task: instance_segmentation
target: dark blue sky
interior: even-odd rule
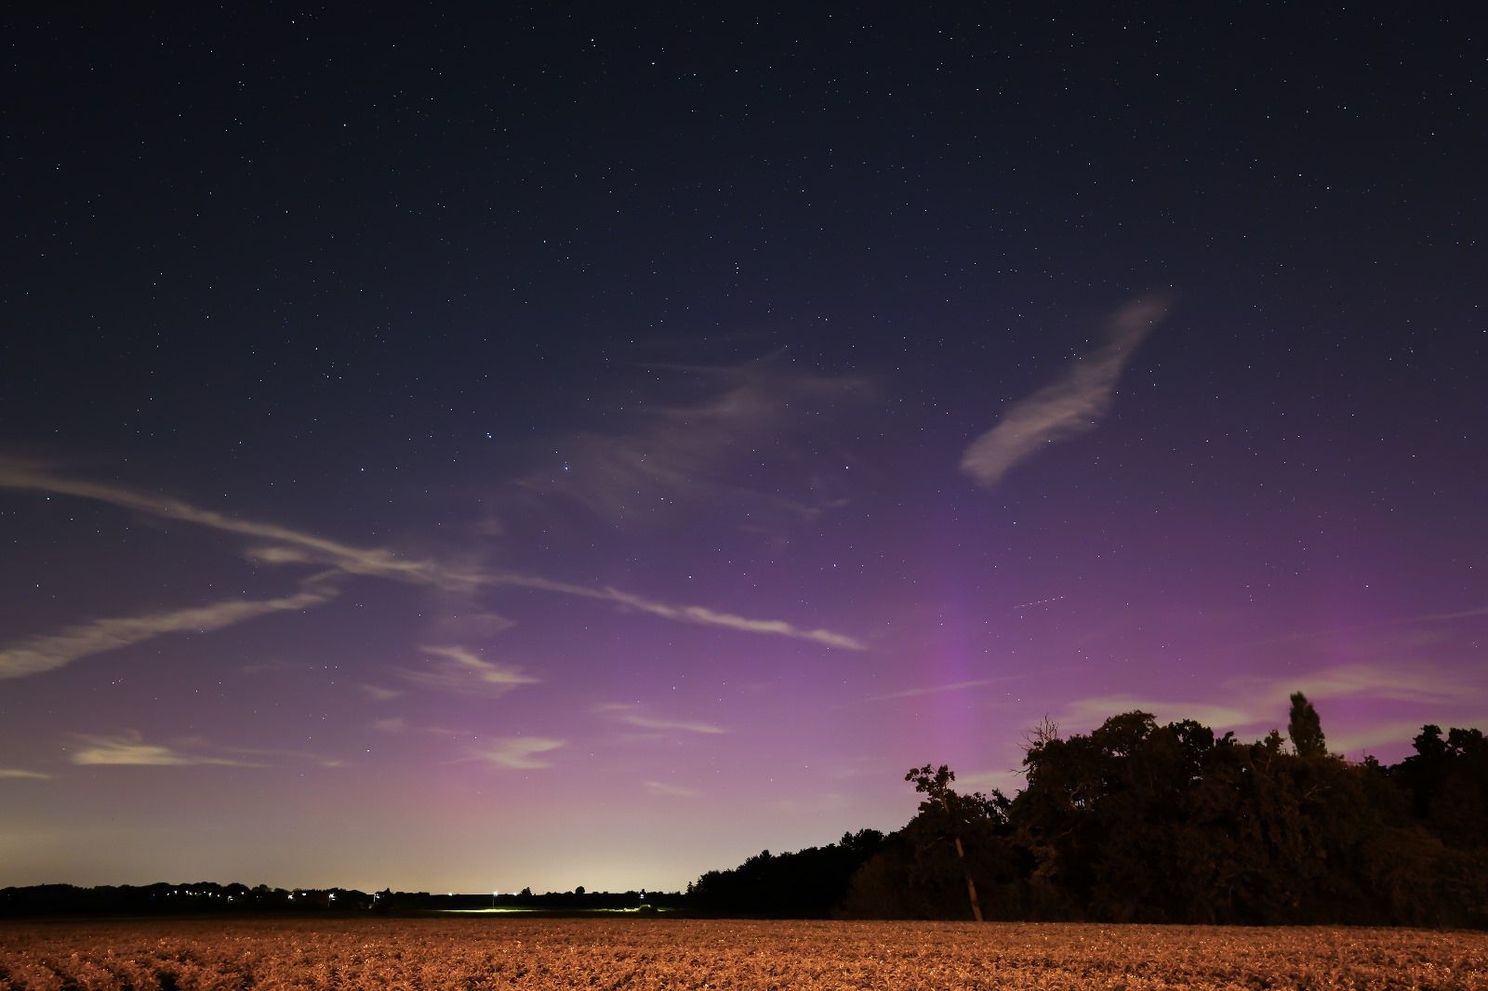
[[[1458,13],[1239,6],[918,11],[912,8],[631,13],[607,8],[378,16],[318,9],[7,12],[0,187],[7,207],[0,294],[0,883],[213,878],[421,889],[671,887],[755,852],[824,842],[857,826],[898,827],[914,809],[902,769],[947,760],[974,786],[1014,788],[1023,732],[1046,715],[1077,731],[1131,707],[1257,736],[1284,722],[1288,692],[1307,691],[1336,751],[1398,758],[1420,724],[1488,721],[1485,410],[1483,59]]]

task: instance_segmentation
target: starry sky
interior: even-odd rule
[[[879,6],[664,10],[512,4],[474,14],[294,7],[14,10],[4,14],[0,425],[0,884],[182,880],[440,890],[682,888],[702,871],[907,821],[916,803],[904,769],[946,761],[968,788],[1015,788],[1025,734],[1046,715],[1074,733],[1134,707],[1255,738],[1285,723],[1289,692],[1309,694],[1335,752],[1399,760],[1422,723],[1488,726],[1488,463],[1484,56],[1457,9],[1233,5]]]

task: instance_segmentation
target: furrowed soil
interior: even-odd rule
[[[480,917],[469,919],[0,922],[0,988],[96,991],[295,989],[462,989],[802,989],[893,989],[899,991],[977,989],[1416,989],[1488,989],[1488,933],[1346,928],[1238,928],[1075,925],[602,919],[523,919]]]

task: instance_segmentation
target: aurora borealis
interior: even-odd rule
[[[206,879],[419,890],[673,888],[752,853],[829,842],[849,828],[898,828],[916,807],[903,770],[946,761],[970,787],[1015,789],[1024,734],[1046,716],[1075,731],[1134,707],[1256,737],[1285,722],[1287,695],[1301,689],[1318,706],[1333,751],[1398,759],[1421,724],[1488,725],[1488,487],[1481,111],[1470,38],[1446,11],[1189,9],[936,12],[872,6],[833,13],[509,9],[485,14],[76,10],[6,13],[6,254],[0,288],[0,885]]]

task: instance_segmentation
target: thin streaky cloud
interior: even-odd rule
[[[371,724],[373,729],[379,732],[392,734],[401,733],[407,728],[407,721],[402,717],[391,717],[377,720]]]
[[[482,681],[501,684],[525,684],[536,683],[539,679],[523,674],[519,667],[486,661],[475,652],[467,648],[459,646],[425,646],[420,649],[426,653],[448,661],[458,668],[469,672],[475,677]]]
[[[753,619],[700,606],[676,605],[646,598],[611,587],[593,588],[515,572],[496,571],[485,574],[483,580],[492,585],[505,585],[550,592],[617,604],[641,612],[678,622],[722,627],[756,634],[775,635],[804,640],[839,649],[868,650],[866,643],[850,636],[825,629],[803,629],[786,621]]]
[[[994,789],[1008,793],[1016,792],[1022,788],[1026,779],[1024,773],[1016,770],[976,772],[957,776],[957,788],[977,792],[985,792]]]
[[[185,752],[167,745],[144,743],[136,733],[122,736],[81,736],[87,745],[71,754],[71,762],[78,765],[105,766],[190,766],[201,765],[247,767],[263,767],[261,763],[207,754]]]
[[[1488,615],[1488,605],[1458,611],[1427,614],[1414,618],[1409,622],[1433,622],[1454,621],[1463,619],[1484,617]]]
[[[606,704],[596,707],[596,712],[612,716],[627,725],[643,729],[662,732],[681,732],[704,735],[716,735],[725,734],[729,731],[721,726],[700,721],[651,717],[642,713],[639,706],[631,704]]]
[[[1090,724],[1099,724],[1115,714],[1136,711],[1151,713],[1157,722],[1162,723],[1193,719],[1205,725],[1218,728],[1242,728],[1274,721],[1275,713],[1253,704],[1218,704],[1198,701],[1168,700],[1122,694],[1115,694],[1075,700],[1063,708],[1058,721],[1078,727]],[[1225,698],[1232,696],[1226,691]]]
[[[343,759],[316,752],[283,748],[262,748],[214,745],[200,738],[187,738],[173,741],[179,746],[211,751],[236,757],[273,758],[312,763],[325,768],[337,768],[347,765]]]
[[[516,620],[490,609],[480,600],[483,589],[454,593],[436,589],[430,592],[430,601],[427,612],[432,616],[425,639],[437,643],[455,643],[490,640],[518,625]]]
[[[399,672],[405,680],[422,687],[462,694],[502,695],[520,686],[539,683],[541,679],[524,671],[520,666],[485,660],[472,650],[457,645],[421,646],[420,651],[433,659],[432,667],[425,669],[404,669]]]
[[[120,487],[66,478],[34,466],[10,460],[0,460],[0,488],[45,492],[90,499],[170,520],[179,520],[272,543],[246,549],[249,559],[266,564],[321,564],[352,575],[369,576],[466,593],[481,586],[511,586],[613,603],[676,622],[721,627],[756,634],[782,636],[842,649],[864,650],[866,645],[851,636],[824,629],[805,629],[786,621],[755,619],[696,605],[679,605],[657,601],[609,587],[594,588],[511,571],[493,571],[430,560],[407,560],[390,549],[354,547],[275,524],[241,520],[175,500],[138,493]]]
[[[734,510],[758,524],[781,527],[816,518],[834,501],[833,481],[812,471],[815,446],[805,441],[822,430],[822,421],[872,397],[872,383],[858,377],[816,375],[782,362],[779,355],[734,366],[704,367],[668,364],[643,366],[686,376],[677,386],[704,384],[705,393],[672,405],[651,404],[623,415],[624,427],[612,433],[580,432],[562,439],[556,446],[562,451],[562,466],[533,473],[516,482],[519,489],[544,499],[553,498],[620,525],[656,525],[670,518],[666,511],[699,504]],[[759,454],[752,470],[744,471],[734,452],[753,449]],[[784,486],[766,483],[756,473],[761,469],[791,480]]]
[[[1008,678],[987,678],[968,680],[930,686],[913,687],[893,692],[870,696],[857,700],[861,702],[874,702],[913,698],[931,695],[951,693],[994,685],[1008,681]]]
[[[354,547],[275,524],[240,519],[174,499],[140,493],[122,487],[65,477],[38,467],[8,459],[0,462],[0,488],[48,492],[93,500],[169,520],[183,521],[284,546],[250,548],[250,557],[265,563],[321,562],[352,574],[369,575],[454,588],[467,588],[476,583],[473,576],[431,561],[408,560],[387,549]]]
[[[31,638],[0,650],[0,679],[24,677],[57,669],[82,658],[133,645],[172,633],[217,630],[254,618],[279,612],[309,609],[331,600],[340,591],[322,577],[304,582],[300,591],[292,595],[263,600],[226,600],[173,611],[152,613],[137,616],[102,618],[70,627],[59,633]]]
[[[717,725],[695,721],[664,719],[649,717],[638,714],[631,714],[622,717],[623,722],[639,728],[660,731],[676,731],[706,735],[725,734],[727,730]]]
[[[1059,380],[1012,404],[995,427],[980,436],[964,452],[960,468],[984,487],[994,487],[1017,464],[1038,452],[1046,445],[1091,430],[1109,411],[1118,377],[1134,352],[1168,310],[1169,304],[1165,297],[1134,301],[1119,309],[1110,322],[1107,344],[1079,358]]]
[[[641,782],[644,788],[652,794],[662,797],[690,798],[701,797],[703,793],[697,789],[651,780]]]
[[[1401,721],[1376,724],[1351,732],[1327,734],[1327,746],[1330,751],[1340,753],[1368,752],[1371,748],[1383,745],[1397,746],[1403,741],[1409,741],[1422,731],[1423,721]],[[1485,726],[1485,719],[1463,721],[1463,725]]]
[[[18,780],[50,780],[53,776],[46,773],[16,768],[0,768],[0,779]]]
[[[382,702],[389,701],[400,697],[405,693],[401,691],[367,683],[357,686],[371,701]]]
[[[472,758],[500,768],[522,770],[547,768],[552,766],[551,761],[542,756],[564,746],[566,741],[558,739],[542,737],[512,737],[497,740],[495,746],[477,749],[472,752]]]
[[[775,635],[804,640],[839,649],[866,650],[867,646],[858,639],[826,629],[802,629],[786,621],[753,619],[700,606],[677,606],[645,599],[611,588],[605,588],[602,597],[644,612],[681,622],[724,627],[750,633]]]
[[[1334,667],[1279,676],[1231,678],[1215,686],[1216,702],[1168,700],[1119,694],[1079,699],[1067,705],[1059,720],[1077,726],[1097,724],[1117,713],[1138,710],[1152,713],[1160,723],[1189,718],[1219,729],[1246,729],[1284,723],[1291,693],[1301,691],[1314,703],[1359,698],[1439,706],[1455,704],[1480,705],[1484,699],[1483,689],[1465,684],[1461,680],[1433,667],[1406,668],[1359,664]],[[1366,730],[1353,735],[1369,744],[1399,739],[1389,735],[1376,737]]]
[[[1371,664],[1354,664],[1325,669],[1274,682],[1270,686],[1268,701],[1279,702],[1288,699],[1291,691],[1300,691],[1312,698],[1332,698],[1362,696],[1399,701],[1442,704],[1457,701],[1477,694],[1459,674],[1453,674],[1428,665],[1399,665],[1388,667]],[[1236,684],[1252,684],[1252,679],[1236,679]]]

